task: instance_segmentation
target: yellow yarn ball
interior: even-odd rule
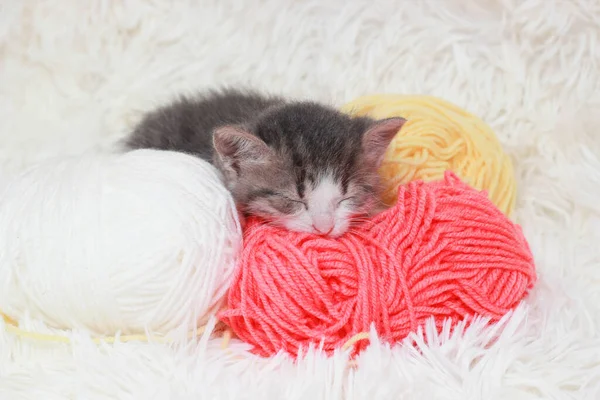
[[[419,179],[429,181],[441,179],[445,170],[452,170],[468,184],[477,189],[487,191],[491,201],[507,215],[511,215],[514,208],[516,197],[516,184],[512,162],[504,151],[498,139],[490,127],[480,119],[448,102],[432,96],[384,95],[373,95],[361,97],[343,106],[342,111],[355,116],[366,116],[376,119],[395,117],[402,117],[408,120],[387,149],[383,163],[379,171],[385,182],[383,201],[390,205],[395,204],[398,185]]]

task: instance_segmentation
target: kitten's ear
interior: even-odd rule
[[[395,136],[400,130],[407,120],[399,117],[397,118],[390,118],[377,121],[367,130],[363,136],[362,143],[364,153],[367,160],[373,163],[378,167],[383,160],[387,148]]]
[[[233,169],[236,173],[239,172],[239,166],[245,164],[258,164],[267,160],[271,154],[271,150],[266,143],[259,138],[237,126],[223,126],[216,129],[213,134],[213,143],[216,153],[223,163],[224,167]]]

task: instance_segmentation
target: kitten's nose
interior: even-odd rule
[[[328,236],[333,230],[334,228],[334,222],[332,218],[319,218],[313,220],[313,224],[312,226],[315,231],[322,235]]]
[[[333,226],[332,226],[328,229],[324,229],[322,230],[318,228],[314,225],[313,224],[313,229],[319,234],[325,236],[329,235],[333,230]]]

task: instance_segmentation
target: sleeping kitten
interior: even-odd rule
[[[401,117],[377,121],[362,117],[351,117],[330,107],[312,102],[298,102],[236,90],[224,90],[219,92],[211,92],[196,98],[182,98],[145,116],[125,143],[129,149],[150,148],[185,152],[209,161],[221,172],[224,183],[231,192],[242,213],[260,216],[273,223],[291,230],[309,232],[336,237],[346,232],[354,222],[379,210],[379,179],[377,171],[389,143],[405,122]]]

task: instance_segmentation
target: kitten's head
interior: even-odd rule
[[[361,117],[353,118],[334,109],[313,103],[304,102],[287,104],[268,110],[246,126],[224,126],[215,130],[213,138],[215,151],[215,162],[224,175],[224,179],[237,202],[244,212],[262,217],[276,224],[291,230],[316,233],[336,237],[346,232],[353,223],[370,214],[378,206],[380,179],[377,172],[389,143],[405,122],[401,117],[377,121]]]

